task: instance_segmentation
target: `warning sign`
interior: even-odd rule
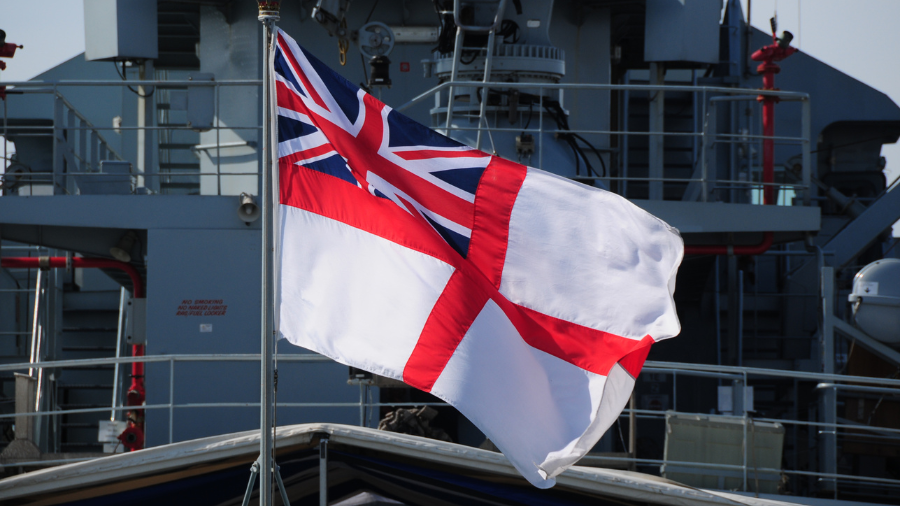
[[[228,306],[224,304],[224,299],[195,299],[197,300],[185,299],[179,304],[176,311],[176,316],[225,316]]]

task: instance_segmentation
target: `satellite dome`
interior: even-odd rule
[[[885,343],[895,347],[900,347],[900,259],[883,259],[869,264],[859,271],[854,278],[853,290],[848,299],[853,305],[854,321],[861,329],[873,337]]]

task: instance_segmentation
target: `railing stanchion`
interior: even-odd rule
[[[328,469],[328,438],[326,434],[320,439],[319,446],[319,506],[328,506],[328,479],[327,475]]]
[[[457,27],[457,32],[455,37],[454,50],[454,57],[451,68],[451,75],[450,82],[452,83],[456,81],[458,73],[458,69],[459,55],[461,55],[463,36],[463,31],[461,27]],[[444,135],[450,137],[450,129],[455,96],[454,87],[451,85],[448,90],[448,99],[446,113],[445,130]]]
[[[42,271],[38,270],[37,272],[35,285],[33,311],[32,337],[31,339],[29,359],[30,364],[38,363],[37,349],[39,326],[39,313],[41,286]],[[29,368],[28,375],[33,377],[34,373],[34,368]]]
[[[748,454],[750,450],[748,443],[748,411],[746,391],[748,383],[746,371],[744,370],[740,392],[740,400],[742,412],[742,472],[743,491],[748,492]]]
[[[543,146],[544,130],[543,126],[544,108],[543,101],[544,87],[540,85],[539,90],[539,112],[538,110],[539,120],[538,147],[539,153],[539,163],[537,168],[543,170]]]
[[[673,410],[677,412],[677,371],[673,371]]]
[[[705,90],[703,93],[702,116],[702,125],[701,148],[700,152],[701,160],[701,202],[707,202],[708,198],[708,187],[707,182],[708,178],[707,151],[710,145],[709,138],[709,120],[710,110],[707,106]]]
[[[169,370],[170,374],[169,379],[169,444],[173,443],[174,421],[174,382],[175,378],[174,371],[174,365],[175,361],[174,358],[170,357],[169,362]]]
[[[833,465],[834,473],[838,474],[838,447],[837,442],[838,434],[837,411],[837,384],[832,389],[832,395],[833,395],[831,404],[832,416],[834,434],[831,442],[833,459]],[[833,480],[834,486],[834,499],[838,500],[838,479]]]
[[[214,88],[215,111],[216,153],[216,195],[221,195],[221,154],[220,149],[221,145],[220,138],[219,106],[220,98],[220,89],[219,84],[217,81]],[[261,188],[262,178],[257,178],[258,188]],[[263,146],[264,139],[259,139],[259,146]],[[258,195],[262,195],[261,191],[258,190]],[[262,128],[259,132],[262,133]],[[260,166],[260,171],[263,169]],[[262,162],[264,166],[265,161]]]
[[[811,107],[809,98],[807,97],[801,101],[802,111],[801,132],[802,144],[802,182],[804,186],[803,195],[803,202],[804,206],[810,206],[811,202],[812,194],[814,190],[811,184],[811,141],[810,137],[811,121]]]
[[[363,427],[365,426],[365,403],[364,405],[365,399],[365,387],[361,379],[359,382],[359,389],[360,391],[359,404],[360,426]]]
[[[126,288],[122,287],[120,289],[119,314],[117,320],[116,346],[115,357],[117,358],[121,357],[121,347],[122,339],[126,323],[125,320],[125,304],[127,293]],[[119,395],[118,390],[120,378],[119,377],[120,364],[117,362],[114,366],[112,399],[111,404],[111,411],[110,420],[114,421],[118,419],[116,410]]]
[[[64,136],[63,132],[64,112],[64,104],[62,99],[54,87],[54,109],[53,132],[53,160],[52,193],[55,195],[64,193],[64,188],[65,184],[62,178],[64,159]],[[32,180],[30,186],[31,194],[34,190],[34,180]]]

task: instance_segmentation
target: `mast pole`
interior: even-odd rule
[[[262,210],[261,253],[262,261],[261,306],[261,379],[260,402],[260,455],[259,459],[260,483],[260,506],[270,506],[273,502],[273,473],[274,467],[273,444],[273,367],[274,319],[273,310],[274,294],[273,263],[274,249],[273,224],[274,220],[273,169],[272,136],[271,57],[275,22],[279,20],[280,0],[258,0],[259,14],[258,18],[263,25],[263,126],[263,152],[261,196]]]

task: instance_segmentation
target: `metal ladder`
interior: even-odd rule
[[[482,83],[490,82],[491,69],[494,50],[496,30],[501,24],[506,5],[506,0],[487,0],[483,2],[476,2],[470,1],[466,3],[497,3],[497,10],[492,24],[483,26],[479,25],[466,25],[461,22],[461,0],[454,0],[453,16],[457,29],[454,46],[453,60],[451,70],[451,83],[456,81],[458,74],[458,69],[461,57],[464,32],[488,33],[484,74]],[[475,149],[481,149],[482,137],[483,132],[481,128],[485,115],[487,102],[487,94],[485,90],[480,106],[479,123]],[[445,130],[446,134],[449,135],[451,124],[452,112],[454,105],[454,88],[450,85],[449,92]]]

